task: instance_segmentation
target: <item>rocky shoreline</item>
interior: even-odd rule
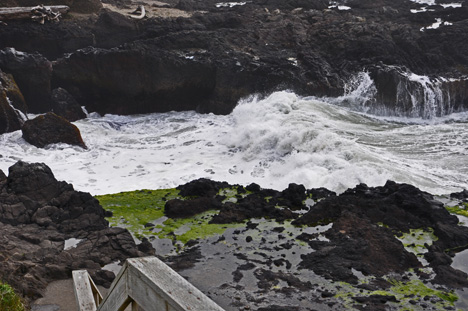
[[[292,184],[283,191],[264,189],[255,184],[245,187],[203,179],[196,180],[172,190],[143,191],[132,194],[128,204],[123,201],[125,193],[117,194],[111,204],[104,196],[99,197],[106,210],[89,194],[75,191],[70,184],[57,181],[47,165],[18,162],[9,169],[8,177],[3,174],[0,180],[0,224],[2,232],[0,247],[2,279],[10,284],[29,301],[42,297],[49,282],[70,278],[72,270],[87,269],[97,284],[109,286],[115,275],[106,266],[131,257],[157,255],[227,310],[342,310],[352,308],[363,310],[390,310],[408,306],[433,310],[455,310],[457,300],[464,301],[458,292],[468,286],[468,274],[451,267],[453,255],[468,248],[468,229],[433,196],[410,185],[387,182],[385,186],[372,188],[362,184],[339,195],[325,189],[306,189],[301,185]],[[451,195],[453,202],[466,202],[468,198],[466,191]],[[108,220],[121,222],[129,230],[109,225]],[[112,212],[113,208],[128,209],[127,213]],[[139,195],[149,200],[141,203]]]
[[[10,21],[0,24],[0,112],[0,134],[20,130],[25,140],[39,147],[61,142],[87,148],[78,130],[71,122],[87,116],[81,108],[101,114],[129,114],[191,110],[203,113],[229,114],[242,97],[288,89],[305,96],[335,97],[355,91],[352,80],[364,72],[373,80],[373,86],[358,103],[376,115],[385,110],[393,115],[426,118],[467,110],[468,106],[468,23],[468,7],[465,0],[460,1],[461,7],[453,7],[442,1],[423,10],[422,5],[408,0],[348,0],[331,7],[329,1],[269,0],[224,3],[211,0],[150,1],[112,0],[47,0],[44,4],[66,4],[72,9],[59,23],[36,24],[29,21]],[[467,274],[450,266],[454,255],[468,248],[468,229],[433,196],[412,186],[391,182],[376,188],[359,185],[339,195],[325,189],[309,189],[293,184],[283,191],[265,190],[254,184],[244,187],[206,180],[196,180],[158,197],[157,217],[131,227],[125,214],[111,214],[112,205],[103,207],[89,194],[75,191],[72,185],[57,180],[45,164],[29,164],[20,161],[11,167],[7,175],[0,171],[0,276],[30,302],[42,296],[51,281],[69,278],[73,269],[87,269],[97,284],[108,286],[115,275],[104,266],[132,257],[157,255],[228,310],[340,310],[351,308],[362,310],[382,310],[410,306],[418,309],[453,310],[461,300],[460,291],[468,285]],[[138,21],[128,16],[138,3],[148,8],[147,18]],[[468,196],[465,192],[451,195],[464,214]],[[34,1],[0,1],[0,6],[37,5]],[[428,108],[424,104],[428,98],[439,103]],[[27,113],[45,114],[29,121]],[[431,26],[437,18],[444,22],[437,28]],[[341,5],[350,6],[350,10],[339,9]]]
[[[1,279],[12,286],[29,301],[36,299],[42,296],[48,283],[55,280],[70,278],[72,270],[81,269],[88,270],[97,284],[109,286],[115,276],[112,272],[100,269],[105,265],[118,261],[122,262],[127,258],[154,254],[154,249],[147,243],[136,245],[130,233],[126,230],[119,228],[110,228],[105,218],[106,212],[90,194],[75,191],[70,184],[57,181],[49,168],[43,164],[31,164],[19,162],[9,168],[8,177],[0,171],[0,228],[1,232],[0,255]]]

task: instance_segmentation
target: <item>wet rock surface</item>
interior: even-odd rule
[[[81,107],[71,94],[68,93],[65,89],[61,88],[56,89],[52,90],[51,98],[52,102],[52,111],[56,114],[66,119],[71,122],[86,118],[86,115]]]
[[[26,121],[21,129],[25,140],[36,147],[43,148],[50,144],[63,143],[71,145],[75,145],[85,149],[87,148],[82,138],[78,128],[63,117],[59,116],[52,112],[44,114],[33,119]]]
[[[0,51],[0,69],[7,73],[12,74],[24,97],[29,112],[38,113],[50,111],[51,80],[52,74],[52,63],[39,53],[25,53],[18,51],[13,48],[6,48]]]
[[[200,179],[178,187],[192,196],[184,198],[184,208],[191,211],[191,202],[198,205],[200,198],[218,200],[218,214],[212,216],[212,223],[227,213],[230,217],[223,217],[223,222],[245,222],[239,228],[228,229],[220,236],[195,240],[187,244],[182,254],[163,258],[175,269],[228,310],[242,310],[247,306],[256,310],[345,310],[346,306],[366,310],[384,310],[406,306],[414,306],[437,310],[441,307],[451,309],[453,304],[439,297],[435,290],[445,293],[468,286],[468,275],[451,267],[453,253],[468,247],[468,227],[458,225],[458,218],[448,212],[444,206],[431,195],[407,184],[399,184],[389,181],[385,186],[372,188],[362,184],[337,196],[322,189],[308,189],[292,184],[283,192],[248,186],[249,190],[231,191],[242,187],[230,186],[224,191],[226,184]],[[180,209],[181,218],[188,214]],[[311,198],[307,193],[321,194]]]
[[[0,134],[11,132],[15,131],[20,129],[23,122],[22,118],[18,114],[16,110],[11,104],[4,89],[0,85]]]
[[[9,283],[22,295],[29,299],[39,298],[43,294],[46,287],[51,281],[70,278],[72,270],[84,269],[88,270],[97,284],[109,286],[114,277],[114,273],[102,269],[105,265],[118,261],[123,262],[126,258],[155,254],[151,247],[145,249],[146,243],[138,249],[129,231],[119,228],[109,228],[105,218],[106,212],[90,194],[76,191],[69,183],[57,181],[49,168],[43,164],[31,164],[19,162],[9,168],[8,177],[2,172],[0,176],[0,229],[2,233],[0,237],[0,272],[2,280]]]
[[[465,273],[452,267],[452,256],[468,247],[468,228],[460,225],[457,217],[450,214],[442,204],[429,194],[409,185],[389,182],[385,186],[372,188],[362,184],[339,195],[322,189],[306,189],[300,185],[292,184],[283,191],[263,189],[254,184],[244,187],[200,178],[178,188],[178,200],[166,200],[166,220],[187,219],[201,213],[210,223],[225,226],[223,232],[192,239],[181,245],[176,243],[177,237],[188,229],[172,231],[172,250],[155,242],[154,237],[137,235],[141,242],[137,247],[131,234],[125,229],[109,226],[105,217],[111,216],[90,194],[75,191],[69,183],[57,181],[47,165],[19,162],[10,168],[8,176],[0,171],[0,225],[2,232],[0,248],[2,278],[26,296],[32,298],[39,298],[47,284],[54,280],[69,278],[72,270],[87,269],[98,284],[109,285],[115,275],[102,266],[138,256],[157,255],[196,286],[227,310],[341,310],[351,307],[364,310],[381,310],[411,306],[434,310],[454,308],[455,291],[468,286],[468,278]],[[149,223],[148,228],[161,228]]]

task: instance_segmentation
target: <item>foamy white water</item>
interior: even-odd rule
[[[54,145],[47,149],[38,149],[22,140],[20,131],[0,136],[0,169],[5,171],[18,160],[47,163],[58,179],[72,183],[77,190],[100,194],[147,188],[151,189],[171,188],[197,178],[203,177],[245,185],[254,182],[266,188],[284,189],[291,182],[304,184],[307,188],[324,187],[339,192],[360,183],[376,186],[384,184],[388,179],[409,183],[435,194],[441,194],[468,188],[468,115],[461,113],[424,121],[418,119],[376,118],[312,98],[301,98],[290,92],[277,92],[262,100],[255,98],[243,100],[229,116],[203,115],[192,112],[177,112],[132,116],[107,115],[103,117],[96,116],[76,122],[89,149],[85,150],[67,145]]]

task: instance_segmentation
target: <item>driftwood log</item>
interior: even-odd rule
[[[30,19],[34,16],[33,11],[36,7],[4,7],[0,9],[0,20],[4,21],[8,20],[23,19]],[[63,5],[57,5],[55,6],[43,6],[46,8],[51,10],[56,13],[65,14],[69,11],[70,7]]]

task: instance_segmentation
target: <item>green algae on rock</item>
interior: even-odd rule
[[[428,247],[438,240],[437,236],[435,236],[433,228],[428,228],[426,229],[410,229],[410,232],[408,233],[401,232],[397,237],[403,244],[406,250],[416,255],[419,260],[424,266],[428,265],[427,261],[424,258],[424,254],[428,252]]]
[[[389,276],[384,278],[390,285],[387,289],[371,290],[366,289],[362,286],[357,286],[343,282],[339,282],[339,288],[334,297],[341,300],[343,306],[347,309],[354,309],[357,303],[365,303],[374,298],[384,301],[388,305],[390,309],[407,310],[448,310],[452,309],[459,297],[453,291],[445,290],[437,290],[430,287],[424,283],[412,273],[408,271],[406,280],[397,280]],[[360,285],[368,283],[370,279],[360,280]],[[371,277],[370,282],[375,279]]]
[[[111,226],[121,226],[127,228],[136,237],[148,236],[151,232],[151,227],[144,226],[149,223],[164,216],[164,205],[167,200],[178,197],[178,190],[174,189],[165,189],[163,190],[143,190],[96,196],[103,208],[112,212],[113,216],[108,218],[108,220]]]
[[[447,206],[445,207],[450,213],[463,216],[468,217],[468,203],[464,202],[458,205],[454,206]]]
[[[165,202],[172,199],[182,199],[179,194],[179,190],[173,189],[149,190],[143,190],[96,196],[105,209],[112,212],[113,216],[108,218],[110,225],[125,227],[138,239],[147,238],[169,238],[175,243],[179,242],[184,244],[191,240],[223,233],[227,228],[238,226],[234,224],[227,225],[213,224],[208,223],[216,212],[212,211],[208,211],[191,217],[174,219],[165,216]]]

